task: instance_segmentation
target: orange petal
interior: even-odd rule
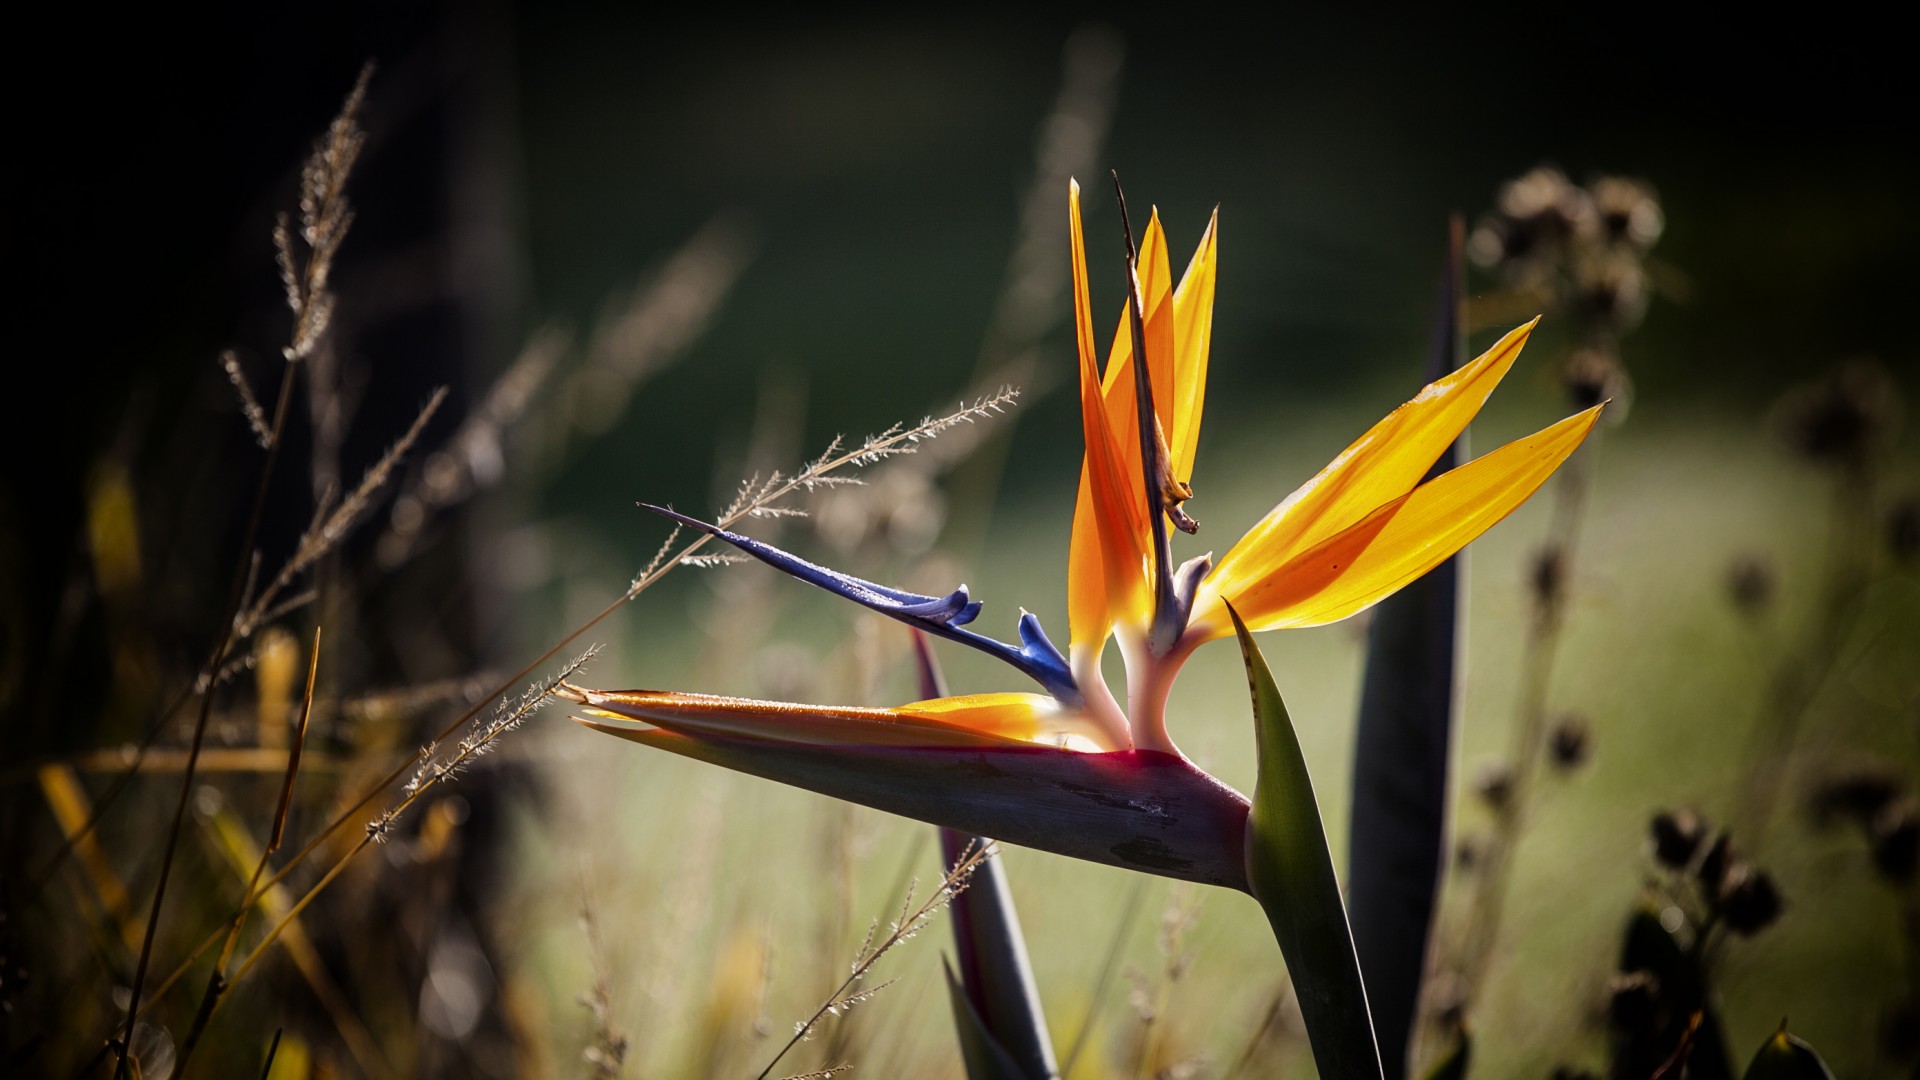
[[[1063,710],[1053,699],[1038,695],[1014,693],[984,694],[934,699],[896,708],[827,707],[688,693],[635,690],[615,692],[580,690],[581,702],[604,714],[643,721],[692,737],[718,735],[826,745],[985,747],[1026,744],[1062,728]]]
[[[1171,408],[1163,414],[1174,478],[1184,483],[1191,481],[1203,409],[1210,345],[1217,262],[1217,209],[1173,297],[1173,337],[1176,361],[1170,381]],[[1156,398],[1160,384],[1156,381]]]
[[[1318,543],[1341,532],[1389,502],[1413,490],[1432,466],[1465,428],[1513,364],[1538,318],[1507,334],[1483,355],[1450,375],[1431,384],[1379,422],[1317,475],[1268,513],[1216,565],[1215,578],[1221,582],[1221,591],[1231,595],[1246,582],[1270,577],[1276,568]]]
[[[1136,618],[1148,608],[1147,525],[1137,448],[1128,459],[1124,448],[1128,440],[1114,430],[1096,362],[1086,272],[1085,247],[1076,182],[1069,188],[1076,337],[1079,355],[1083,434],[1086,445],[1081,487],[1085,496],[1077,501],[1069,568],[1070,642],[1103,642],[1115,620]]]
[[[1604,406],[1597,406],[1450,471],[1379,508],[1346,529],[1323,540],[1264,575],[1253,579],[1209,580],[1196,604],[1194,625],[1210,638],[1226,635],[1229,622],[1219,602],[1224,596],[1254,630],[1320,625],[1344,619],[1378,602],[1449,558],[1524,502],[1584,440]]]

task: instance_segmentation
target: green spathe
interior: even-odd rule
[[[1309,776],[1295,732],[1272,675],[1239,614],[1228,605],[1249,677],[1257,740],[1258,775],[1246,836],[1247,869],[1251,890],[1267,914],[1295,988],[1319,1072],[1326,1080],[1382,1077],[1382,1068],[1357,957]]]

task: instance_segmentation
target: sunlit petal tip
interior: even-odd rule
[[[1220,561],[1208,586],[1219,594],[1238,595],[1254,581],[1272,578],[1280,566],[1352,526],[1377,510],[1414,490],[1467,426],[1513,366],[1540,317],[1536,317],[1510,331],[1473,361],[1431,383],[1372,427],[1315,476],[1272,509]],[[1214,602],[1203,605],[1215,630],[1224,633],[1226,621]]]
[[[1218,638],[1230,631],[1222,605],[1230,599],[1255,630],[1324,625],[1359,613],[1445,561],[1524,503],[1589,436],[1604,406],[1599,404],[1460,466],[1379,507],[1354,524],[1254,577],[1234,578],[1227,587],[1210,580],[1194,617],[1195,632]]]

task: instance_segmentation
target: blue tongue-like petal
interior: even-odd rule
[[[1018,627],[1022,645],[1018,648],[962,628],[978,616],[983,603],[971,600],[965,584],[943,598],[888,587],[823,567],[763,542],[659,506],[642,503],[643,508],[719,539],[783,572],[934,635],[969,646],[1005,661],[1035,680],[1064,705],[1079,706],[1084,701],[1065,658],[1047,638],[1036,617],[1023,611]]]

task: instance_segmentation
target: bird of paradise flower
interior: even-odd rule
[[[982,607],[963,585],[944,597],[892,588],[811,563],[770,545],[660,507],[649,508],[792,575],[937,637],[992,654],[1038,683],[1044,693],[983,693],[919,701],[893,708],[824,707],[669,691],[568,689],[595,714],[582,724],[638,743],[965,832],[1135,870],[1249,891],[1249,801],[1184,758],[1170,736],[1164,712],[1181,665],[1203,644],[1236,632],[1325,625],[1359,613],[1443,562],[1523,503],[1584,440],[1601,410],[1589,409],[1429,480],[1426,476],[1513,365],[1537,318],[1389,414],[1252,527],[1224,556],[1172,564],[1168,529],[1197,530],[1186,512],[1204,402],[1217,264],[1217,211],[1177,286],[1157,211],[1136,245],[1127,232],[1126,303],[1103,370],[1097,360],[1077,183],[1069,192],[1072,277],[1085,453],[1068,553],[1068,651],[1056,649],[1033,614],[1021,611],[1015,646],[969,629]],[[1116,640],[1127,672],[1124,708],[1100,675],[1107,640]]]

